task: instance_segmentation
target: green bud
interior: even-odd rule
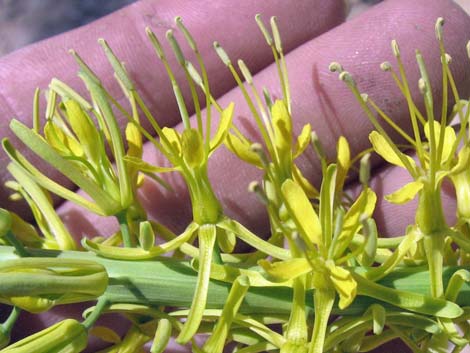
[[[0,302],[11,305],[17,306],[30,312],[37,313],[47,310],[56,305],[81,302],[95,299],[101,295],[107,287],[108,281],[108,276],[104,267],[94,262],[86,260],[69,260],[54,258],[23,258],[13,260],[3,261],[0,265]]]
[[[61,352],[74,353],[80,352],[87,347],[87,332],[83,325],[77,321],[72,319],[67,319],[23,339],[6,348],[1,352],[6,353],[28,353],[32,352],[39,353],[57,353]]]

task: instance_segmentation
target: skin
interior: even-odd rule
[[[76,67],[65,51],[72,46],[92,65],[111,92],[121,99],[117,85],[112,81],[111,70],[95,41],[99,37],[106,38],[117,54],[126,63],[144,98],[163,125],[177,126],[179,120],[168,81],[143,35],[144,25],[150,25],[161,39],[175,15],[181,15],[199,44],[208,65],[212,91],[223,107],[233,100],[236,105],[236,124],[251,136],[253,123],[239,91],[227,71],[212,52],[211,43],[217,38],[233,59],[243,58],[252,70],[257,87],[266,86],[274,94],[279,94],[279,85],[270,53],[252,18],[259,11],[267,19],[272,15],[278,15],[284,46],[289,53],[286,58],[291,86],[294,124],[297,134],[305,123],[310,122],[320,137],[328,155],[334,157],[336,140],[341,135],[347,136],[353,155],[370,146],[367,137],[372,127],[345,84],[328,71],[328,63],[338,61],[356,78],[361,91],[366,92],[398,123],[409,131],[410,126],[407,106],[388,74],[380,71],[379,64],[385,60],[395,63],[390,47],[390,40],[395,39],[399,42],[402,55],[413,90],[413,96],[419,101],[417,86],[418,72],[413,52],[418,47],[424,55],[436,96],[440,93],[440,74],[438,49],[433,30],[436,18],[442,16],[447,20],[444,30],[446,49],[453,59],[452,68],[462,98],[468,97],[470,90],[470,67],[465,51],[466,35],[470,29],[470,18],[451,1],[443,0],[391,0],[380,4],[352,20],[342,24],[345,14],[343,1],[301,1],[300,5],[293,7],[280,0],[266,3],[263,8],[253,9],[250,0],[234,8],[231,1],[220,2],[220,8],[214,9],[199,2],[197,8],[187,1],[142,1],[82,28],[31,46],[0,59],[0,82],[7,82],[0,87],[0,127],[2,134],[9,136],[7,125],[12,115],[30,123],[32,94],[35,87],[46,88],[51,77],[55,76],[75,87],[80,87],[75,76]],[[210,167],[210,177],[227,214],[238,219],[261,235],[267,232],[266,216],[256,199],[245,191],[249,182],[259,178],[258,171],[242,165],[224,148],[214,155]],[[147,181],[142,188],[142,201],[151,216],[177,230],[184,228],[191,216],[187,193],[179,177],[170,176],[169,181],[176,190],[176,194],[166,192],[153,183]],[[112,233],[116,227],[114,223],[86,213],[70,204],[64,203],[58,209],[76,235]],[[388,235],[402,234],[407,224],[414,223],[413,204],[395,209],[382,201],[377,210],[381,233]],[[379,186],[379,196],[392,192],[406,180],[406,174],[392,167],[382,168],[377,162],[372,183]],[[300,166],[307,177],[318,185],[321,176],[315,156],[308,154],[300,160]],[[28,317],[29,330],[35,331],[39,325],[57,320],[56,316]],[[163,160],[151,146],[146,146],[145,158],[152,163],[163,164]],[[446,209],[453,210],[452,197],[445,196]],[[8,192],[1,189],[0,200],[4,200]],[[2,169],[0,176],[2,182],[8,178]],[[2,207],[10,207],[9,202],[2,201]],[[351,179],[349,187],[354,188],[356,183]],[[1,155],[0,163],[5,164],[5,156]]]

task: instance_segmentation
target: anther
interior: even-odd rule
[[[442,39],[443,35],[443,31],[444,19],[441,17],[439,17],[436,21],[435,28],[436,37],[440,42]]]
[[[213,43],[213,46],[217,54],[222,61],[226,66],[230,66],[231,64],[230,58],[229,57],[225,51],[220,45],[217,41]]]
[[[343,68],[341,64],[337,62],[331,62],[329,66],[329,70],[332,72],[336,72],[340,73],[343,72]]]

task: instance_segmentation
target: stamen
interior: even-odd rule
[[[255,194],[260,201],[265,205],[268,205],[269,203],[268,197],[267,196],[263,189],[258,181],[251,181],[248,187],[248,191]]]
[[[166,33],[166,37],[179,64],[184,67],[185,65],[185,61],[186,61],[182,51],[179,45],[174,36],[174,34],[172,30],[168,30]]]
[[[39,105],[39,101],[40,89],[38,88],[35,89],[33,104],[33,130],[37,133],[39,133],[40,125]]]
[[[332,72],[336,72],[340,73],[344,71],[342,65],[340,63],[336,62],[331,62],[329,66],[329,70]]]
[[[253,83],[253,79],[251,73],[245,64],[243,60],[239,59],[237,62],[239,67],[246,82],[250,85],[254,84]]]
[[[390,62],[386,61],[380,64],[380,69],[383,71],[390,71],[392,70],[392,66]]]
[[[327,158],[322,144],[316,132],[317,131],[312,131],[311,134],[311,141],[313,148],[320,160],[322,168],[322,172],[325,173],[327,168]]]
[[[163,49],[160,42],[159,41],[156,36],[150,28],[151,27],[146,27],[145,29],[146,33],[152,44],[156,52],[158,58],[161,60],[165,57]]]
[[[435,29],[436,38],[440,41],[443,39],[443,26],[445,22],[443,18],[441,17],[440,17],[436,20]]]
[[[85,71],[86,73],[95,84],[100,85],[101,85],[101,81],[100,80],[89,67],[78,54],[75,50],[71,49],[70,48],[69,52],[74,58],[78,64],[81,70]]]
[[[253,143],[250,147],[251,150],[258,155],[261,161],[265,167],[268,167],[269,165],[269,160],[261,144],[257,143]]]
[[[360,162],[360,166],[359,179],[362,185],[365,187],[368,185],[370,178],[371,169],[370,158],[370,153],[366,153],[361,159]]]
[[[175,17],[175,22],[178,28],[183,34],[187,42],[191,48],[195,53],[199,52],[195,41],[192,36],[188,30],[184,25],[180,16]]]
[[[399,47],[397,42],[395,39],[391,41],[391,45],[393,54],[396,58],[400,58],[400,56],[401,56]]]
[[[224,64],[228,67],[231,65],[232,65],[229,57],[225,51],[220,45],[217,41],[213,43],[213,46],[217,54]]]
[[[274,39],[274,44],[276,49],[279,53],[283,52],[282,47],[282,42],[280,37],[280,33],[277,24],[277,17],[273,16],[272,18],[271,16],[270,22]]]
[[[255,16],[255,20],[266,41],[269,47],[273,45],[273,40],[270,34],[264,25],[262,21],[260,13]]]

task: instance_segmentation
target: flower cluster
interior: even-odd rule
[[[253,142],[232,122],[237,106],[222,107],[211,94],[208,76],[197,44],[179,16],[174,23],[197,60],[197,65],[187,60],[171,29],[165,36],[180,67],[172,68],[158,37],[148,28],[147,34],[171,81],[182,122],[182,130],[161,126],[146,104],[125,67],[104,40],[99,40],[130,108],[126,109],[105,89],[99,78],[76,52],[72,52],[90,96],[86,99],[64,83],[53,78],[46,95],[48,103],[43,122],[39,115],[37,90],[32,129],[14,119],[10,128],[25,145],[87,195],[82,196],[48,177],[4,138],[3,146],[11,161],[8,168],[14,180],[8,182],[13,198],[27,201],[36,220],[33,226],[11,211],[0,209],[0,302],[13,307],[10,316],[0,326],[0,346],[3,352],[80,352],[86,348],[89,335],[98,337],[111,346],[102,352],[139,352],[150,341],[152,353],[165,351],[172,336],[180,344],[190,343],[194,352],[221,352],[232,342],[237,352],[366,352],[398,337],[414,352],[445,352],[450,341],[457,353],[470,342],[468,295],[470,239],[470,151],[468,131],[469,103],[459,97],[450,68],[451,59],[443,45],[443,19],[437,19],[436,30],[443,75],[442,115],[437,117],[431,84],[421,53],[415,54],[421,75],[419,83],[426,112],[421,112],[413,99],[397,42],[391,42],[399,73],[387,62],[380,66],[391,74],[408,103],[413,134],[408,134],[358,88],[352,76],[336,62],[330,66],[348,86],[375,127],[369,136],[373,151],[390,164],[407,169],[413,180],[385,198],[399,205],[418,197],[415,223],[409,225],[402,236],[392,239],[382,237],[373,216],[378,197],[370,185],[370,152],[353,158],[346,138],[339,137],[335,159],[327,159],[318,136],[307,123],[297,135],[294,128],[287,67],[276,19],[272,18],[268,29],[259,15],[255,18],[268,46],[272,49],[280,81],[281,97],[275,97],[264,88],[261,95],[245,62],[238,60],[238,70],[219,43],[214,43],[214,50],[233,75],[244,97],[262,139]],[[207,170],[212,156],[222,145],[247,164],[262,171],[262,179],[249,183],[249,189],[267,210],[271,232],[266,240],[227,215],[212,186]],[[193,216],[180,235],[150,218],[138,199],[138,190],[145,178],[151,178],[170,190],[163,173],[179,173],[188,188]],[[103,217],[115,217],[121,227],[111,237],[84,238],[77,244],[53,208],[52,193]],[[92,301],[97,303],[83,312],[84,320],[67,319],[9,346],[9,338],[22,310],[37,314],[58,305]],[[319,186],[312,185],[295,162],[302,153],[317,153],[323,178]],[[445,179],[454,184],[457,203],[457,222],[450,225],[444,216],[440,190]],[[117,312],[131,323],[124,337],[96,322],[99,316]],[[143,160],[144,137],[168,160],[169,166],[155,165]],[[185,74],[196,115],[192,120],[175,73],[176,68]],[[448,103],[455,100],[453,115],[461,122],[458,132],[448,125]],[[347,178],[359,174],[360,190],[354,194],[345,188]],[[123,137],[116,118],[118,113],[128,119]],[[400,134],[406,145],[393,142],[388,129]],[[194,338],[199,334],[210,334],[202,345]],[[238,243],[251,245],[245,252],[236,252]],[[143,128],[143,118],[152,126],[152,132]],[[198,90],[202,91],[206,102],[199,102]],[[213,113],[218,117],[218,127],[214,127]]]

